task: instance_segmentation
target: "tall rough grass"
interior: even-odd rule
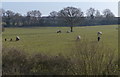
[[[26,65],[28,58],[27,54],[24,52],[20,50],[12,48],[3,48],[2,55],[2,67],[3,75],[8,75],[6,74],[11,75],[15,75],[24,74],[24,72],[27,73],[28,71],[28,67]]]
[[[86,40],[77,41],[75,45],[72,49],[71,55],[72,63],[74,63],[73,68],[73,70],[72,68],[74,74],[77,75],[82,75],[80,74],[85,75],[117,75],[118,73],[118,61],[117,57],[118,58],[116,54],[115,53],[115,49],[108,48],[108,46],[105,46],[104,43],[95,41],[89,41],[88,39],[84,39]]]
[[[3,65],[2,63],[3,69],[3,75],[117,75],[118,73],[118,63],[116,55],[114,53],[115,50],[114,49],[106,48],[107,47],[102,44],[104,43],[98,42],[93,42],[85,40],[77,42],[76,42],[74,46],[71,47],[71,55],[67,57],[62,55],[63,54],[59,54],[56,56],[50,56],[46,54],[37,53],[30,55],[21,50],[12,48],[3,48]]]

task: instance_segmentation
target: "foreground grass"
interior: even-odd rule
[[[71,55],[67,56],[64,56],[63,53],[60,53],[56,55],[52,56],[45,54],[38,52],[40,53],[36,53],[29,55],[27,54],[29,53],[24,52],[24,51],[12,48],[3,48],[3,75],[117,75],[118,73],[118,65],[117,56],[114,51],[114,50],[103,45],[103,43],[93,42],[86,40],[83,41],[75,42],[74,46],[70,47],[71,51],[69,51]]]
[[[5,32],[3,34],[3,47],[9,47],[13,48],[21,49],[27,52],[32,54],[36,52],[46,53],[50,55],[55,55],[59,53],[64,53],[66,55],[68,54],[70,50],[69,46],[75,45],[74,44],[75,39],[76,41],[76,36],[79,35],[82,37],[82,40],[86,38],[90,40],[91,41],[97,41],[97,37],[96,34],[98,31],[102,31],[103,33],[101,41],[102,42],[107,46],[105,47],[109,47],[116,50],[115,52],[117,53],[118,49],[118,30],[116,30],[117,25],[108,25],[106,26],[100,26],[84,27],[75,27],[73,33],[66,33],[67,30],[69,30],[69,27],[48,27],[32,28],[6,28]],[[14,41],[16,36],[20,36],[21,40],[17,42],[8,42],[10,41],[5,42],[4,40],[5,38],[9,39],[12,38],[14,39]],[[56,32],[58,29],[62,30],[62,32],[61,34],[57,34]]]

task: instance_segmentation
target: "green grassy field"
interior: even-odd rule
[[[71,47],[75,43],[77,35],[80,35],[82,39],[81,40],[85,39],[89,39],[92,42],[97,42],[97,33],[98,31],[102,31],[103,33],[102,37],[100,42],[101,42],[106,46],[108,47],[116,50],[116,54],[118,50],[118,34],[117,25],[108,25],[104,26],[95,26],[79,27],[74,27],[74,32],[70,33],[66,33],[66,31],[70,29],[69,27],[44,27],[28,28],[6,28],[2,38],[3,43],[3,47],[12,47],[23,50],[29,53],[33,53],[37,52],[46,53],[52,55],[56,54],[61,53],[67,54],[72,49],[68,47]],[[20,41],[16,42],[15,43],[15,37],[18,36],[22,39]],[[62,30],[62,33],[56,33],[57,30]],[[9,39],[12,38],[14,41],[10,42]],[[4,39],[7,38],[8,40],[8,41],[5,42]]]

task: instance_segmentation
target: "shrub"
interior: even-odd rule
[[[116,58],[114,51],[115,53],[115,50],[110,48],[107,47],[109,46],[105,46],[102,42],[92,41],[86,40],[82,40],[84,41],[78,41],[80,42],[77,41],[75,45],[72,49],[72,53],[71,51],[72,55],[71,56],[73,64],[74,64],[73,67],[74,74],[79,75],[117,75],[118,71],[117,72],[118,65],[117,60],[117,56]]]
[[[6,49],[8,48],[4,49],[3,47],[3,59],[2,57],[3,61],[2,65],[3,67],[3,75],[62,75],[67,74],[67,70],[69,69],[70,60],[66,58],[61,54],[56,56],[48,56],[40,53],[36,53],[32,55],[29,55],[22,51],[17,49],[12,48]]]
[[[2,67],[3,75],[11,75],[11,74],[13,75],[16,74],[14,75],[25,74],[23,73],[28,71],[28,69],[26,69],[27,58],[27,54],[24,52],[20,50],[13,48],[3,48],[2,53],[3,57],[2,55]]]

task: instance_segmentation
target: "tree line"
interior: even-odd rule
[[[0,16],[2,17],[2,25],[5,27],[25,27],[42,26],[70,26],[71,28],[71,33],[72,31],[73,26],[82,26],[99,25],[104,25],[117,24],[118,19],[115,16],[111,11],[110,9],[104,9],[101,15],[100,11],[93,8],[89,8],[86,12],[87,13],[81,12],[83,11],[79,8],[73,7],[66,7],[64,8],[57,12],[58,11],[53,11],[49,13],[49,15],[44,17],[43,15],[42,17],[42,13],[38,10],[32,10],[27,12],[26,15],[23,15],[19,13],[16,13],[10,10],[6,10],[6,12],[4,9],[0,9],[0,14],[1,12]]]

